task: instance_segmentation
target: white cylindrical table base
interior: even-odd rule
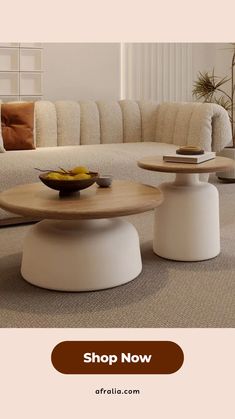
[[[24,242],[21,272],[25,280],[37,286],[49,289],[65,291],[86,291],[103,289],[117,286],[132,280],[140,274],[142,267],[138,233],[133,225],[128,222],[118,218],[109,219],[69,221],[45,220],[34,225],[30,230]]]
[[[209,183],[199,182],[199,174],[177,174],[174,183],[164,183],[159,186],[164,195],[164,201],[162,205],[155,210],[155,220],[153,249],[155,253],[162,257],[169,259],[183,261],[197,261],[209,259],[218,255],[220,251],[219,203],[218,192],[214,185]]]

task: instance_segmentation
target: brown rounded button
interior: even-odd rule
[[[171,341],[64,341],[56,345],[51,354],[51,360],[55,369],[61,373],[66,374],[170,374],[174,373],[180,369],[184,360],[184,355],[182,350],[179,345]]]

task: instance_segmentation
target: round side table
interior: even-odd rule
[[[40,183],[17,186],[0,194],[0,206],[5,209],[17,214],[45,219],[30,228],[24,242],[21,271],[22,275],[28,282],[44,288],[67,291],[84,291],[108,288],[123,284],[135,278],[140,274],[142,267],[138,233],[132,224],[119,217],[144,212],[155,208],[163,202],[163,196],[160,190],[156,188],[129,181],[114,181],[112,188],[99,188],[95,185],[77,194],[61,198],[57,192],[50,189]]]
[[[155,253],[164,258],[182,261],[199,261],[213,258],[220,253],[219,201],[218,192],[215,186],[209,183],[199,181],[199,174],[224,171],[235,167],[235,162],[231,159],[220,157],[199,164],[183,163],[171,163],[163,161],[162,156],[142,158],[138,163],[138,166],[147,170],[172,173],[176,173],[175,181],[170,183],[162,183],[159,187],[163,193],[164,197],[164,201],[160,208],[155,210],[155,223],[154,230],[153,249]]]

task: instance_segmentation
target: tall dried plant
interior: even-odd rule
[[[204,102],[215,103],[220,105],[228,112],[232,128],[233,147],[235,147],[235,138],[234,115],[234,99],[235,89],[234,78],[235,56],[235,43],[233,43],[231,48],[232,52],[231,67],[231,76],[222,78],[214,75],[214,69],[212,73],[206,72],[199,72],[198,78],[194,83],[192,92],[194,97],[198,100],[204,100]],[[228,94],[222,87],[230,82],[230,93]]]

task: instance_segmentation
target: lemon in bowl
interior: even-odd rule
[[[68,170],[49,171],[45,173],[39,175],[40,180],[47,186],[52,189],[59,191],[61,197],[69,194],[74,193],[87,188],[91,186],[91,185],[95,183],[98,177],[98,173],[90,171],[86,168],[79,165],[78,167]]]

